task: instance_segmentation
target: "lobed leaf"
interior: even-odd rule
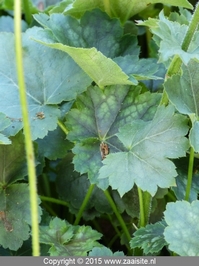
[[[162,188],[167,188],[174,185],[177,174],[174,163],[167,158],[178,158],[186,155],[186,152],[189,146],[188,140],[184,137],[188,131],[187,120],[186,118],[178,114],[174,114],[174,109],[171,105],[167,107],[159,106],[153,120],[146,122],[141,120],[137,120],[120,128],[118,133],[116,134],[125,147],[126,151],[110,154],[103,162],[103,166],[99,172],[99,179],[109,178],[109,185],[111,185],[113,189],[117,189],[121,196],[130,190],[134,185],[134,183],[144,191],[148,191],[153,197],[155,194],[158,186]]]
[[[181,256],[199,256],[199,244],[198,240],[199,228],[198,222],[199,212],[199,201],[196,200],[191,203],[184,201],[180,201],[173,203],[168,203],[166,208],[165,215],[165,220],[168,225],[165,229],[164,234],[165,239],[169,245],[169,249],[173,251]]]
[[[30,236],[30,229],[29,225],[31,225],[30,205],[29,200],[29,188],[27,184],[12,184],[8,186],[1,186],[0,189],[0,243],[4,248],[8,248],[11,250],[17,250],[23,245],[23,241],[27,240]],[[40,222],[41,209],[39,209],[39,220]],[[40,203],[39,199],[37,203]]]
[[[124,149],[123,147],[116,137],[116,133],[118,133],[118,128],[136,119],[142,119],[147,121],[152,119],[160,100],[161,94],[152,94],[148,92],[141,94],[141,87],[118,86],[109,86],[102,90],[97,87],[91,87],[83,94],[77,98],[76,104],[76,108],[74,108],[66,115],[66,127],[70,130],[67,138],[71,141],[75,142],[75,146],[73,150],[75,156],[73,161],[75,165],[75,170],[82,174],[87,173],[92,184],[98,182],[98,172],[102,164],[102,158],[100,152],[100,143],[105,142],[109,147],[109,152],[111,153],[120,151]],[[103,187],[108,185],[106,181],[103,180],[99,182],[105,183]]]
[[[86,256],[88,251],[92,250],[92,248],[96,246],[101,246],[96,242],[101,238],[101,234],[96,231],[92,230],[90,226],[76,226],[70,225],[67,221],[61,220],[56,217],[50,222],[49,226],[41,226],[40,229],[41,234],[40,235],[40,242],[51,246],[49,252],[51,256]]]
[[[29,116],[33,140],[44,137],[50,131],[54,130],[57,126],[57,120],[60,115],[60,109],[55,105],[67,100],[73,100],[77,94],[85,90],[91,81],[76,64],[71,58],[62,52],[56,51],[45,47],[30,40],[29,36],[33,34],[37,35],[37,28],[32,28],[23,34],[23,55],[25,82],[26,86]],[[15,135],[22,127],[21,111],[16,73],[14,46],[14,34],[10,33],[0,33],[0,57],[2,58],[0,66],[0,92],[1,96],[0,103],[0,112],[3,112],[10,119],[11,124],[6,132],[11,135]],[[72,75],[74,79],[70,79]]]
[[[149,224],[145,227],[144,228],[142,227],[140,228],[134,233],[134,237],[131,239],[130,244],[131,248],[134,248],[139,247],[143,249],[145,255],[146,254],[157,254],[163,247],[167,245],[167,243],[164,238],[164,235],[163,235],[165,227],[165,223],[163,222],[159,222],[154,224]]]
[[[150,18],[146,21],[142,22],[143,21],[138,21],[138,25],[143,26],[149,26],[151,31],[154,35],[153,39],[159,47],[159,54],[160,52],[159,62],[169,62],[170,58],[174,56],[174,55],[178,55],[186,66],[190,60],[195,58],[199,59],[198,49],[199,31],[195,31],[194,37],[187,51],[182,50],[181,46],[185,36],[185,34],[189,25],[181,24],[181,20],[180,22],[172,21],[165,17],[162,10],[159,15],[159,20]]]

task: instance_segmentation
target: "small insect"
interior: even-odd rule
[[[38,112],[37,114],[36,112],[36,117],[39,119],[44,119],[45,117],[44,113],[42,112]]]
[[[106,159],[106,157],[109,153],[109,148],[107,144],[103,142],[100,144],[100,151],[102,159],[102,161],[105,157]]]
[[[0,211],[0,221],[2,221],[7,232],[8,230],[9,232],[13,231],[13,229],[12,224],[8,221],[6,217],[6,213],[4,211]]]

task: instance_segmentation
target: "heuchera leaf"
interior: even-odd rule
[[[45,45],[68,53],[73,59],[87,74],[96,83],[101,87],[114,84],[135,84],[135,82],[129,80],[129,78],[115,62],[111,59],[119,55],[129,53],[136,54],[137,55],[139,51],[136,38],[129,35],[123,36],[123,30],[118,19],[110,19],[106,14],[99,10],[94,10],[91,12],[87,12],[82,18],[80,22],[74,18],[58,14],[52,14],[50,17],[44,14],[35,15],[35,19],[46,29],[40,31],[40,36],[32,36],[34,40]]]
[[[0,243],[4,248],[8,248],[15,251],[19,249],[22,245],[23,241],[27,240],[30,236],[30,229],[29,225],[31,225],[30,205],[29,200],[29,188],[27,184],[12,184],[8,186],[0,186]],[[39,208],[39,223],[40,221],[41,209]],[[39,199],[37,203],[40,203]]]
[[[40,242],[46,244],[51,245],[49,252],[51,256],[86,256],[88,251],[92,250],[92,248],[96,246],[96,247],[101,245],[97,242],[101,237],[102,235],[96,231],[91,229],[91,227],[87,226],[73,226],[66,221],[55,218],[50,222],[49,226],[40,226]]]
[[[73,100],[77,94],[83,92],[90,83],[91,81],[69,56],[62,52],[53,50],[36,43],[29,38],[31,34],[37,35],[37,28],[31,28],[23,34],[23,53],[24,71],[27,94],[28,106],[31,129],[33,139],[42,138],[50,131],[54,130],[57,126],[57,120],[60,115],[60,111],[56,105],[67,100]],[[21,109],[19,99],[18,85],[17,81],[14,48],[14,34],[10,33],[0,33],[0,56],[2,59],[0,65],[0,92],[1,96],[0,101],[0,112],[3,112],[10,119],[11,123],[10,130],[6,130],[12,135],[14,135],[22,128]]]
[[[124,29],[121,25],[119,19],[110,19],[107,14],[97,9],[90,12],[86,12],[80,20],[75,19],[74,17],[68,16],[61,14],[53,14],[49,16],[45,14],[37,14],[33,17],[46,29],[51,31],[57,43],[61,43],[68,46],[79,48],[90,48],[95,47],[99,51],[105,56],[111,58],[121,55],[126,51],[134,55],[139,55],[139,48],[137,44],[137,37],[129,35],[124,35]]]
[[[73,161],[75,165],[75,170],[82,174],[87,173],[92,184],[98,182],[98,173],[99,169],[102,165],[102,159],[100,151],[100,143],[105,142],[109,147],[109,152],[111,153],[120,151],[124,149],[123,146],[116,137],[116,133],[118,133],[118,128],[135,119],[142,119],[146,121],[151,120],[153,117],[160,100],[161,94],[152,94],[148,92],[141,94],[141,86],[134,87],[117,85],[118,86],[109,86],[102,90],[97,87],[91,87],[83,94],[78,97],[76,101],[76,108],[72,109],[66,116],[66,126],[69,131],[67,138],[71,141],[75,142],[75,146],[73,150],[75,156]]]
[[[155,74],[158,70],[158,66],[157,61],[158,60],[150,58],[146,59],[141,59],[139,60],[138,56],[133,56],[129,55],[122,57],[118,57],[114,59],[114,62],[116,62],[126,74],[130,76],[130,80],[135,84],[139,84],[137,80],[143,80],[154,79],[152,80],[162,79],[162,78],[155,75]]]
[[[176,6],[180,6],[188,8],[193,8],[191,4],[186,0],[176,0],[175,2],[171,0],[145,0],[141,1],[137,0],[130,0],[132,1],[126,0],[111,0],[107,3],[100,0],[75,0],[71,5],[71,0],[70,2],[65,4],[61,10],[59,9],[58,8],[59,12],[64,12],[73,16],[75,16],[79,18],[85,11],[94,9],[95,8],[99,8],[104,11],[107,12],[108,15],[112,17],[119,17],[122,22],[123,23],[131,17],[136,14],[147,8],[149,4],[161,3]],[[54,10],[50,11],[54,13]]]
[[[166,209],[164,213],[165,217],[165,220],[168,225],[165,229],[164,233],[165,239],[169,245],[169,249],[173,251],[181,256],[199,256],[199,241],[198,243],[199,227],[198,221],[199,213],[199,201],[197,200],[191,203],[184,201],[180,201],[173,203],[168,203]]]
[[[149,20],[142,22],[138,20],[138,25],[145,26],[149,26],[154,36],[153,38],[158,46],[160,47],[159,51],[160,55],[159,61],[162,62],[169,61],[172,56],[177,55],[180,57],[185,65],[192,59],[195,58],[199,59],[199,54],[198,52],[199,48],[198,44],[199,36],[199,31],[195,31],[194,37],[187,51],[182,50],[181,46],[185,36],[185,34],[188,28],[188,25],[182,24],[182,25],[178,22],[170,20],[164,16],[163,12],[160,12],[159,16],[159,20],[157,19],[153,19],[149,18]]]
[[[153,224],[148,224],[146,227],[142,228],[144,227],[139,228],[133,235],[135,236],[131,239],[130,244],[131,248],[134,248],[139,247],[143,249],[145,255],[146,254],[157,254],[163,247],[167,245],[167,242],[165,241],[163,233],[166,225],[165,222],[160,222]]]
[[[168,95],[170,101],[174,104],[176,108],[180,113],[189,115],[194,114],[198,117],[199,115],[199,91],[198,87],[199,81],[199,66],[198,62],[194,60],[190,60],[190,61],[187,66],[183,65],[182,68],[182,75],[174,75],[170,78],[168,78],[164,85],[166,91]]]
[[[174,177],[177,176],[174,163],[167,158],[178,158],[186,155],[186,152],[189,146],[188,140],[184,137],[188,131],[187,120],[184,116],[178,114],[174,114],[174,106],[168,106],[167,108],[159,106],[153,120],[148,122],[140,120],[135,121],[120,128],[119,132],[117,135],[119,139],[123,144],[126,150],[126,151],[115,153],[108,156],[103,161],[104,166],[99,170],[99,179],[109,178],[109,183],[113,189],[117,189],[121,196],[128,192],[133,187],[134,183],[143,190],[149,192],[153,197],[157,190],[157,186],[164,188],[167,188],[174,185],[175,181]]]

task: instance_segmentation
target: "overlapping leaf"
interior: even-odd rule
[[[155,80],[162,79],[162,78],[155,75],[155,74],[158,70],[159,69],[157,68],[162,66],[157,64],[157,60],[149,58],[147,59],[143,59],[139,60],[138,56],[132,56],[128,55],[123,57],[118,57],[113,60],[122,68],[122,69],[126,74],[130,76],[130,80],[135,84],[139,84],[137,80],[146,80],[151,79]]]
[[[199,91],[198,87],[199,79],[199,66],[198,62],[194,60],[190,60],[187,66],[183,65],[182,67],[183,75],[175,75],[170,78],[166,81],[164,85],[170,101],[174,104],[176,108],[180,113],[188,115],[192,118],[192,126],[189,137],[190,138],[190,142],[195,151],[199,153],[199,147],[198,138],[199,128],[197,120],[199,116]]]
[[[182,50],[181,46],[188,28],[188,25],[182,24],[178,22],[167,19],[163,14],[162,11],[159,16],[159,20],[157,19],[153,19],[149,18],[149,20],[144,22],[139,21],[137,25],[145,26],[149,26],[151,30],[154,35],[154,39],[158,46],[160,47],[159,52],[160,54],[159,61],[162,62],[168,61],[173,55],[178,55],[186,65],[191,59],[195,58],[199,59],[199,47],[198,43],[199,37],[199,31],[195,32],[193,39],[187,51]]]
[[[92,250],[92,248],[96,246],[96,247],[101,245],[96,241],[101,238],[101,234],[96,231],[92,230],[90,226],[74,226],[63,220],[63,221],[58,218],[54,218],[50,223],[49,226],[41,226],[40,229],[41,234],[40,235],[40,242],[51,246],[49,252],[51,256],[86,256],[88,251]]]
[[[199,81],[199,65],[197,61],[193,60],[191,60],[188,64],[187,66],[182,65],[182,70],[183,74],[181,75],[175,75],[168,79],[167,80],[164,85],[170,101],[174,104],[176,108],[180,113],[189,115],[194,114],[198,117],[199,115],[199,91],[198,87]]]
[[[142,119],[146,121],[151,120],[154,115],[161,96],[160,94],[152,94],[148,92],[141,94],[141,87],[118,86],[109,86],[103,90],[102,90],[97,87],[90,87],[87,92],[78,97],[76,103],[76,107],[70,111],[66,117],[67,121],[66,126],[69,130],[68,139],[75,142],[75,146],[73,150],[75,154],[74,160],[75,170],[81,173],[88,173],[89,179],[96,184],[99,169],[102,165],[102,158],[100,152],[100,143],[105,142],[108,144],[110,153],[117,152],[123,150],[124,148],[116,137],[116,133],[118,133],[118,128],[135,119]]]
[[[143,190],[148,192],[153,196],[156,192],[158,187],[167,188],[175,184],[175,180],[174,178],[177,174],[174,164],[167,158],[178,158],[186,155],[186,152],[189,146],[188,141],[184,136],[185,136],[188,130],[187,119],[181,115],[174,114],[174,108],[171,106],[166,107],[159,107],[153,120],[147,122],[140,120],[135,121],[120,128],[119,132],[117,135],[119,139],[124,146],[126,151],[111,154],[103,161],[104,165],[100,170],[99,179],[109,178],[109,183],[113,189],[117,189],[121,196],[130,190],[134,185],[134,183]]]
[[[199,241],[198,243],[199,227],[198,221],[199,213],[199,201],[197,200],[190,203],[185,201],[181,201],[174,203],[168,203],[165,213],[165,220],[168,225],[165,229],[164,234],[165,239],[169,245],[169,249],[173,251],[181,256],[199,256]]]
[[[31,34],[37,35],[37,28],[32,28],[23,34],[23,54],[25,78],[29,113],[32,135],[33,139],[42,138],[46,135],[49,130],[54,130],[57,126],[57,119],[60,115],[60,111],[56,105],[57,104],[65,100],[71,100],[75,98],[77,94],[85,90],[91,81],[69,56],[68,56],[62,52],[53,50],[36,43],[29,38]],[[22,127],[21,111],[16,73],[14,46],[14,35],[11,33],[1,33],[0,42],[0,56],[2,59],[0,65],[0,92],[1,96],[0,103],[0,112],[3,112],[12,121],[10,128],[6,131],[11,135],[15,135]]]
[[[49,16],[45,14],[37,14],[34,16],[38,23],[40,23],[47,31],[51,31],[57,43],[61,43],[68,46],[79,48],[90,48],[95,47],[99,51],[106,57],[113,58],[127,52],[135,55],[139,55],[139,48],[137,44],[137,38],[134,36],[124,35],[123,30],[118,19],[110,19],[107,14],[97,9],[90,12],[86,12],[82,18],[78,20],[70,16],[66,16],[62,14],[53,14]]]
[[[29,200],[29,188],[27,184],[12,184],[7,187],[0,187],[0,214],[1,212],[0,219],[0,243],[4,248],[8,248],[11,250],[17,250],[23,245],[23,241],[27,240],[30,236],[30,229],[29,225],[31,225],[30,205]],[[40,222],[41,209],[39,209],[39,220]],[[39,204],[39,199],[38,202]]]
[[[40,31],[40,36],[31,36],[36,40],[41,43],[48,46],[68,53],[73,59],[99,86],[103,86],[115,84],[133,84],[133,82],[129,80],[129,76],[125,74],[122,70],[111,58],[124,54],[131,54],[138,55],[139,51],[136,38],[133,36],[127,35],[123,35],[123,29],[117,19],[111,19],[104,13],[99,10],[94,10],[91,12],[87,12],[82,18],[80,22],[74,18],[58,14],[52,14],[50,17],[43,14],[35,15],[36,20],[46,29]]]
[[[123,23],[131,17],[136,14],[147,8],[149,4],[152,4],[159,3],[171,5],[180,6],[188,8],[192,8],[192,5],[186,0],[176,0],[175,2],[171,0],[150,0],[152,1],[146,0],[142,1],[136,0],[130,0],[132,1],[126,0],[109,0],[108,2],[104,2],[100,0],[75,0],[73,1],[67,1],[58,8],[56,6],[51,12],[59,11],[60,12],[64,12],[71,15],[78,17],[78,18],[82,16],[87,10],[91,10],[95,8],[99,8],[104,11],[107,12],[108,15],[112,17],[118,17]]]
[[[143,249],[145,255],[146,254],[157,254],[167,243],[164,238],[164,235],[163,235],[165,227],[165,222],[159,222],[155,224],[149,224],[144,228],[139,228],[134,234],[134,236],[130,242],[131,249],[132,248],[134,248],[139,247]]]

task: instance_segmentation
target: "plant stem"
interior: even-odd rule
[[[186,201],[189,201],[189,199],[191,188],[192,180],[193,172],[194,156],[194,150],[192,146],[190,149],[189,160],[188,173],[188,177],[186,189],[185,198]]]
[[[144,205],[142,191],[139,187],[137,187],[138,191],[139,200],[140,210],[140,218],[139,227],[144,227],[145,225],[145,218],[144,209]]]
[[[75,220],[74,225],[78,225],[80,220],[82,216],[83,211],[85,210],[87,203],[88,205],[89,198],[90,198],[92,193],[95,186],[94,184],[91,184],[89,188],[82,204],[77,215]]]
[[[182,45],[182,50],[187,51],[190,44],[197,29],[199,21],[199,1],[196,5],[195,10],[192,16],[192,19],[190,23],[184,39]]]
[[[116,216],[127,238],[128,242],[130,242],[131,238],[130,234],[122,217],[118,211],[116,206],[107,189],[106,191],[105,189],[104,193]]]
[[[68,207],[69,206],[68,203],[62,200],[57,199],[50,197],[43,196],[39,196],[42,201],[45,201],[61,205]]]
[[[31,15],[29,0],[23,0],[23,10],[25,15],[25,19],[29,26],[31,24],[32,20],[32,13]]]
[[[28,111],[26,95],[26,91],[24,77],[23,69],[22,50],[21,26],[21,0],[15,0],[14,11],[14,21],[15,35],[15,39],[16,59],[17,73],[19,88],[20,99],[22,114],[24,130],[25,140],[25,145],[27,161],[28,171],[30,195],[31,223],[32,221],[32,242],[33,256],[40,256],[39,235],[39,231],[38,220],[39,222],[38,213],[37,188],[36,179],[35,164],[33,144],[32,141],[28,115]]]
[[[68,131],[66,127],[62,121],[58,120],[57,123],[58,125],[67,136],[68,132]]]

